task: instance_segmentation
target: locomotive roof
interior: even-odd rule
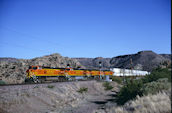
[[[84,69],[76,68],[72,68],[71,69],[76,70],[82,70],[95,71],[100,71],[101,70],[96,69]],[[46,69],[69,69],[71,68],[64,68],[51,67],[44,67],[44,66],[41,68]],[[102,70],[101,71],[110,71],[110,70],[105,69],[107,70],[103,69],[100,69]]]

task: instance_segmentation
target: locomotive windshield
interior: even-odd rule
[[[38,69],[36,68],[38,67],[33,67],[34,70]]]
[[[29,69],[32,69],[31,65],[30,67],[29,65]]]

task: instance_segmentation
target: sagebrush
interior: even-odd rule
[[[88,91],[88,88],[85,87],[82,87],[76,92],[83,93]]]
[[[112,76],[112,81],[114,81],[120,84],[122,83],[122,77],[120,77]]]
[[[112,87],[109,82],[104,82],[103,85],[105,88],[105,90],[109,90],[113,89],[113,85]]]
[[[122,105],[126,103],[128,101],[136,98],[137,94],[139,96],[141,96],[149,94],[155,94],[159,92],[160,91],[169,89],[171,85],[170,80],[171,82],[171,73],[169,69],[164,69],[158,68],[154,70],[153,70],[151,74],[146,76],[141,79],[135,80],[130,80],[126,81],[126,83],[120,90],[117,94],[116,99],[116,101],[118,105]]]
[[[0,80],[0,85],[6,84],[6,82],[2,80]]]
[[[52,89],[56,86],[53,85],[49,85],[46,87]]]

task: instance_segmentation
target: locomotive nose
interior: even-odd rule
[[[29,68],[26,72],[26,73],[29,72]]]

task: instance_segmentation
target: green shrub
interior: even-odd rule
[[[83,93],[88,91],[88,88],[83,87],[81,88],[76,92]]]
[[[150,82],[155,81],[161,78],[168,78],[168,81],[171,82],[171,71],[170,71],[166,68],[160,69],[162,68],[156,68],[158,69],[154,69],[151,73],[151,74],[146,76],[142,79],[143,81],[143,83],[147,83]]]
[[[141,89],[143,85],[142,81],[140,80],[129,80],[131,81],[127,81],[126,85],[125,85],[119,90],[121,91],[117,93],[116,99],[115,99],[117,104],[119,105],[123,105],[124,104],[128,101],[135,98],[137,95],[142,96],[143,94],[142,90]]]
[[[118,105],[122,105],[126,102],[130,100],[135,99],[135,98],[137,95],[142,96],[150,93],[153,94],[154,94],[162,90],[166,90],[171,87],[170,86],[171,83],[168,82],[171,80],[171,72],[167,69],[162,69],[158,68],[154,70],[153,70],[151,74],[146,76],[141,79],[135,80],[126,80],[125,84],[124,85],[117,94],[116,99],[116,101]]]
[[[37,88],[39,88],[39,86],[35,86],[34,89]],[[47,87],[48,87],[48,86],[47,85]]]
[[[157,79],[159,80],[155,81],[148,83],[144,84],[144,87],[142,88],[144,95],[151,94],[155,94],[159,92],[160,91],[164,90],[168,90],[170,88],[171,84],[169,83],[167,78],[160,78],[162,79]]]
[[[112,81],[114,81],[120,84],[122,83],[122,77],[113,76],[112,79]]]
[[[56,86],[51,85],[49,85],[46,87],[52,89]]]
[[[6,84],[6,82],[2,80],[0,80],[0,85]]]
[[[105,88],[105,90],[110,90],[114,88],[110,85],[110,83],[109,82],[104,82],[103,85]]]

